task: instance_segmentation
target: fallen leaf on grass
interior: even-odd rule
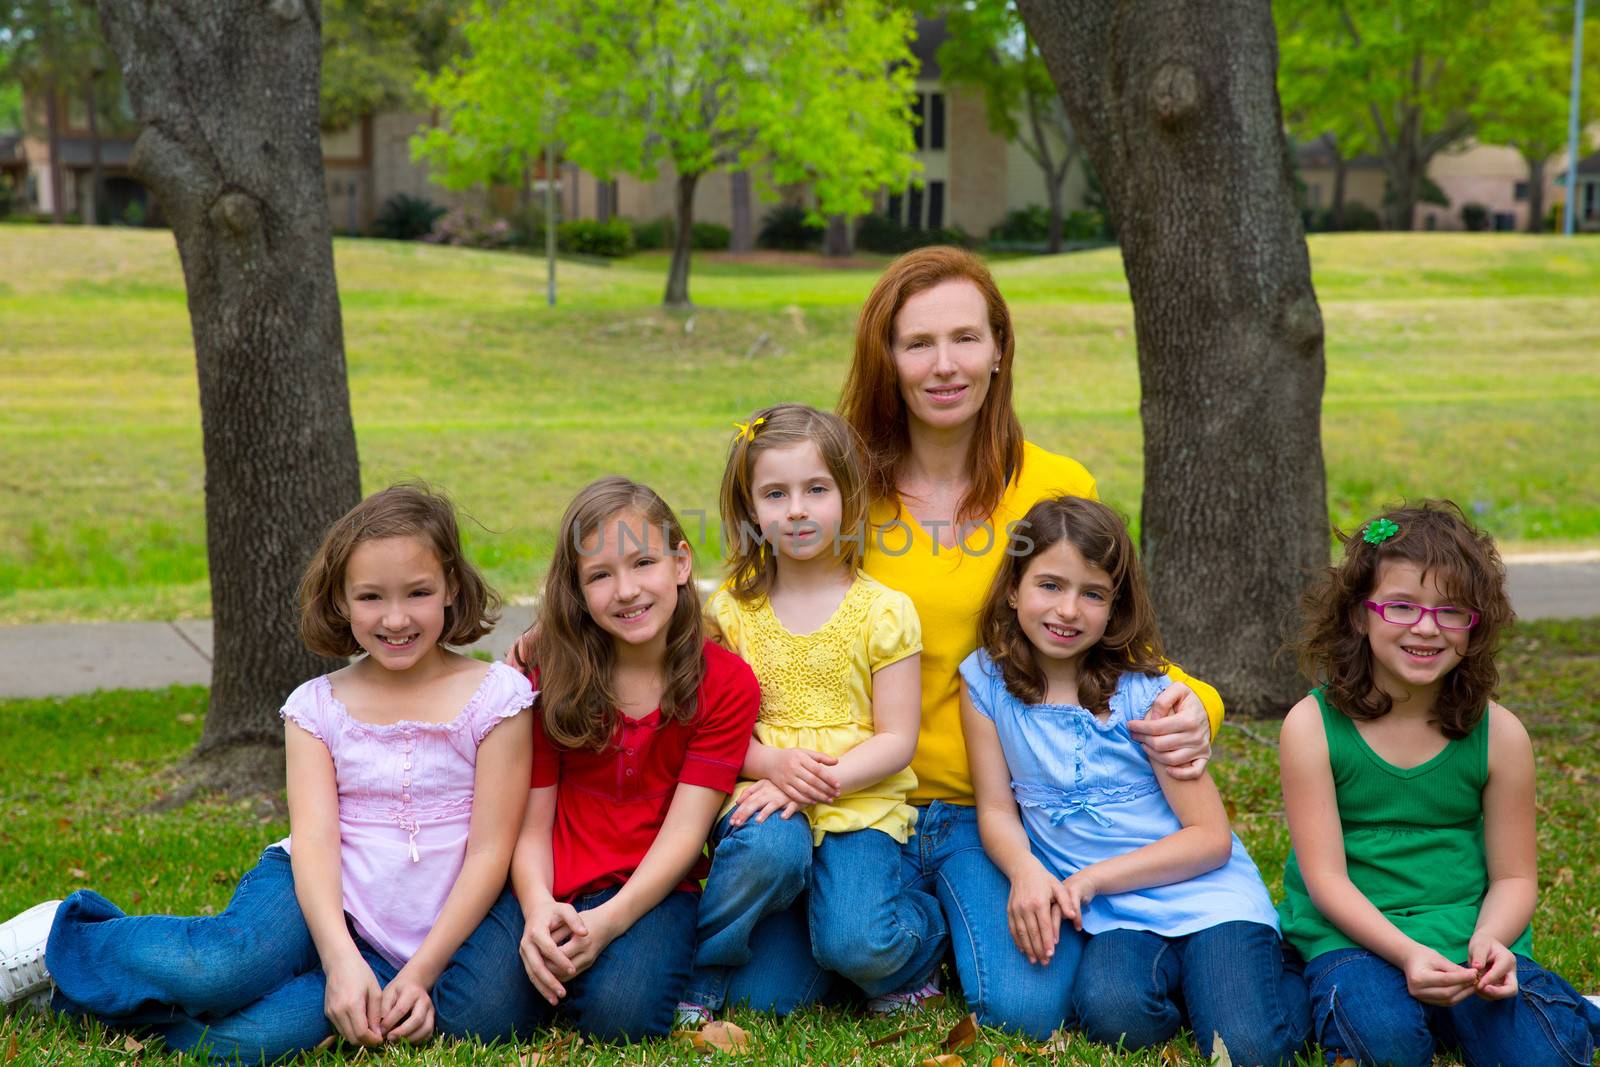
[[[697,1051],[715,1051],[732,1054],[747,1051],[749,1043],[749,1032],[729,1022],[718,1020],[707,1024],[699,1030],[683,1030],[673,1031],[673,1036],[686,1041]]]
[[[955,1052],[969,1048],[975,1044],[978,1036],[978,1024],[974,1013],[969,1013],[952,1028],[944,1040],[944,1049],[948,1052]]]
[[[1334,1061],[1333,1067],[1358,1067],[1358,1061],[1344,1057],[1340,1057]]]
[[[81,868],[73,867],[69,869],[69,877],[78,880],[85,880],[88,876],[88,872]]]
[[[18,1056],[18,1040],[16,1034],[13,1033],[9,1036],[3,1057],[0,1057],[0,1064],[8,1064]]]
[[[1006,1057],[1000,1056],[996,1056],[991,1059],[989,1067],[1016,1067],[1015,1062]]]
[[[1224,1041],[1219,1033],[1214,1031],[1213,1036],[1213,1051],[1211,1059],[1211,1067],[1233,1067],[1233,1061]]]
[[[1176,1047],[1169,1044],[1162,1047],[1159,1054],[1159,1060],[1162,1067],[1180,1067],[1183,1057]]]
[[[336,1035],[329,1035],[315,1046],[316,1051],[331,1049],[338,1039]]]
[[[537,1067],[543,1058],[543,1053],[538,1051],[530,1050],[519,1055],[517,1063],[519,1067]]]
[[[1069,1039],[1065,1029],[1057,1028],[1050,1035],[1045,1044],[1038,1049],[1039,1054],[1046,1055],[1054,1055],[1066,1052]]]
[[[143,1043],[139,1041],[131,1035],[126,1035],[122,1043],[122,1048],[125,1052],[136,1054],[142,1051],[144,1047]]]
[[[945,1054],[921,1060],[917,1067],[965,1067],[965,1059],[961,1056],[953,1054]]]

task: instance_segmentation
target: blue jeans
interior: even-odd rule
[[[1090,936],[1083,954],[1072,998],[1073,1014],[1090,1040],[1134,1050],[1166,1042],[1186,1023],[1205,1057],[1212,1056],[1213,1034],[1220,1034],[1234,1062],[1240,1066],[1291,1063],[1309,1035],[1309,1013],[1305,984],[1297,966],[1288,962],[1278,934],[1271,926],[1250,922],[1227,922],[1185,936],[1165,937],[1148,931],[1119,929]]]
[[[94,1016],[113,1027],[146,1029],[157,1034],[174,1050],[205,1053],[216,1060],[272,1061],[315,1046],[334,1032],[323,1014],[325,980],[317,953],[296,899],[289,856],[283,849],[271,846],[241,880],[224,912],[212,917],[126,916],[106,898],[89,891],[74,892],[58,910],[47,943],[46,964],[57,987],[52,1006],[57,1011]],[[504,991],[481,995],[469,982],[508,923],[520,938],[521,914],[508,890],[457,952],[432,989],[437,1033],[492,1041],[513,1035],[492,1028]],[[356,943],[381,986],[392,980],[397,970],[357,936]]]
[[[1589,1067],[1600,1038],[1600,1011],[1578,994],[1565,980],[1523,956],[1517,956],[1518,994],[1503,1000],[1488,1000],[1473,996],[1451,1007],[1424,1004],[1409,996],[1403,972],[1367,950],[1351,948],[1330,951],[1313,958],[1306,967],[1315,1035],[1330,1064],[1339,1055],[1369,1066],[1424,1067],[1432,1062],[1437,1047],[1459,1049],[1467,1067]]]
[[[945,948],[945,926],[936,901],[929,894],[901,888],[898,844],[890,835],[870,829],[828,835],[813,849],[809,822],[797,815],[787,820],[777,816],[731,828],[728,814],[716,826],[714,859],[699,913],[696,970],[687,999],[710,1008],[721,1008],[735,984],[743,1001],[760,1010],[788,1010],[819,995],[826,984],[823,972],[841,975],[874,997],[922,982],[934,970]],[[755,932],[770,917],[796,906],[804,892],[805,936],[796,936],[792,918],[756,943]],[[775,970],[789,978],[766,993],[766,976]],[[799,980],[807,987],[794,996],[783,994]]]

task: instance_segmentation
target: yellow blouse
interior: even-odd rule
[[[887,586],[908,594],[924,627],[925,641],[921,659],[922,713],[918,744],[912,765],[918,784],[910,796],[914,804],[940,800],[969,805],[975,801],[959,715],[959,665],[977,646],[977,617],[1004,555],[1008,525],[1023,518],[1032,505],[1048,497],[1068,495],[1097,499],[1096,482],[1086,469],[1076,461],[1025,442],[1021,468],[1005,490],[990,519],[989,529],[972,532],[961,549],[941,546],[904,508],[896,517],[894,503],[880,500],[871,509],[863,570]],[[1214,734],[1222,719],[1222,701],[1215,689],[1172,666],[1168,672],[1173,679],[1188,684],[1206,705]]]
[[[754,734],[759,741],[777,748],[804,748],[838,757],[873,735],[872,673],[922,650],[919,619],[909,598],[860,573],[829,620],[810,634],[795,635],[785,628],[765,598],[746,606],[725,588],[714,594],[706,613],[721,631],[723,644],[749,662],[761,686],[761,706]],[[814,804],[807,812],[817,845],[826,833],[876,828],[904,844],[916,819],[916,810],[904,801],[917,782],[909,768],[828,804]],[[723,809],[727,813],[750,782],[741,782]]]

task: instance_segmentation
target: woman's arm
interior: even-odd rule
[[[846,795],[876,783],[907,768],[915,752],[920,724],[921,687],[920,654],[913,654],[881,668],[872,674],[872,703],[874,734],[841,756],[833,773],[841,795]]]
[[[1144,717],[1129,723],[1130,732],[1144,747],[1148,757],[1170,776],[1182,779],[1194,779],[1203,772],[1211,754],[1211,740],[1223,719],[1223,707],[1220,695],[1212,686],[1189,676],[1174,664],[1168,664],[1167,675],[1172,683],[1159,694]]]
[[[327,979],[324,1004],[325,1014],[342,1037],[355,1044],[372,1046],[381,1043],[381,992],[374,973],[358,951],[346,924],[343,906],[337,785],[332,756],[322,741],[292,721],[285,728],[288,803],[291,826],[291,860],[296,896]]]
[[[423,1040],[431,1034],[433,1015],[429,991],[456,951],[486,915],[504,889],[511,857],[523,819],[528,794],[522,787],[531,773],[531,712],[525,711],[498,722],[477,748],[473,801],[464,863],[431,930],[413,956],[384,990],[382,1023],[388,1039]]]
[[[1515,716],[1499,704],[1489,706],[1488,779],[1482,794],[1488,887],[1469,946],[1469,965],[1478,972],[1477,993],[1492,1000],[1510,997],[1517,991],[1515,958],[1507,946],[1515,941],[1529,925],[1537,900],[1537,852],[1535,822],[1535,769],[1531,743],[1525,728]]]
[[[590,966],[606,946],[667,897],[687,876],[701,856],[713,823],[727,795],[722,791],[680,782],[676,787],[661,829],[639,864],[616,895],[596,907],[577,913],[586,930],[570,939],[563,947],[577,974]]]
[[[1081,931],[1083,906],[1098,895],[1129,891],[1184,881],[1224,865],[1231,854],[1232,838],[1224,806],[1213,781],[1203,771],[1198,778],[1182,780],[1161,772],[1155,775],[1166,800],[1181,824],[1182,828],[1152,843],[1081,869],[1065,880],[1064,887],[1071,901],[1064,913]]]
[[[1010,788],[1011,777],[994,723],[975,708],[964,678],[960,687],[961,720],[974,787],[980,835],[986,853],[1011,883],[1007,907],[1008,925],[1015,943],[1031,964],[1048,963],[1059,941],[1060,920],[1067,902],[1061,883],[1034,855]]]
[[[1294,853],[1314,907],[1346,936],[1404,972],[1411,996],[1432,1004],[1449,1005],[1472,993],[1476,972],[1455,964],[1401,932],[1349,879],[1338,806],[1320,707],[1315,697],[1306,697],[1296,704],[1285,719],[1279,742],[1281,785]]]

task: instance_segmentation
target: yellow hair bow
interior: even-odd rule
[[[735,425],[737,429],[735,441],[753,441],[757,428],[765,422],[764,417],[759,417],[748,423],[735,421]]]

